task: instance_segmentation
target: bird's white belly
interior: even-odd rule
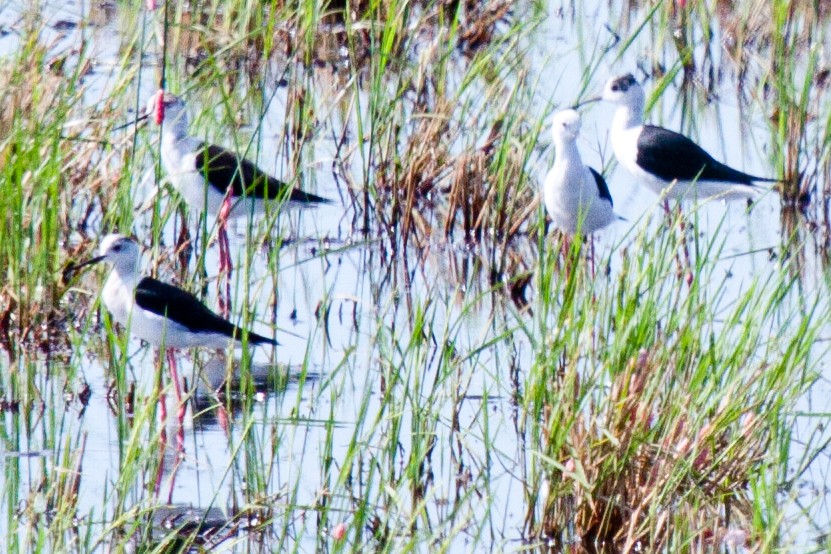
[[[210,215],[215,216],[219,213],[225,196],[212,186],[208,186],[202,173],[195,170],[195,156],[191,154],[185,156],[177,163],[173,160],[165,161],[167,176],[173,186],[182,196],[185,201],[191,208]]]
[[[133,335],[157,347],[164,345],[167,348],[189,348],[193,347],[224,348],[229,346],[231,339],[219,333],[193,333],[184,326],[136,305],[134,298],[136,283],[129,283],[121,280],[116,272],[112,272],[106,281],[102,291],[102,299],[113,319]]]
[[[153,345],[168,348],[183,348],[204,347],[220,349],[228,347],[231,343],[231,338],[217,333],[195,333],[189,330],[185,326],[154,313],[135,306],[133,311],[129,329],[132,334]]]
[[[657,194],[661,194],[668,184],[667,181],[658,178],[642,169],[637,163],[638,151],[638,138],[642,128],[639,126],[629,129],[617,131],[613,130],[612,135],[612,143],[615,156],[618,161],[637,181],[646,185]]]
[[[753,188],[745,185],[715,181],[664,180],[644,170],[637,164],[638,150],[637,143],[642,127],[638,126],[633,128],[620,131],[613,130],[612,135],[613,150],[618,161],[639,182],[644,184],[657,194],[669,199],[698,199],[703,200],[717,198],[727,200],[756,197],[756,193]]]
[[[757,197],[757,192],[753,187],[746,185],[716,181],[680,181],[676,180],[666,184],[663,193],[664,197],[672,199],[699,200],[708,200],[717,199],[726,200],[751,199]]]
[[[544,184],[544,201],[547,211],[557,227],[569,234],[574,234],[579,231],[583,233],[592,233],[610,224],[615,217],[610,203],[599,197],[594,177],[585,166],[571,167],[564,163],[561,167],[557,165],[549,171]]]

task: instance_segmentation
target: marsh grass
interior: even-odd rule
[[[787,547],[781,495],[799,485],[789,468],[795,419],[817,417],[792,411],[825,363],[828,307],[820,291],[806,285],[800,226],[784,231],[778,257],[738,284],[724,276],[745,261],[726,247],[727,222],[703,224],[699,210],[685,211],[686,225],[651,212],[614,238],[599,238],[593,262],[588,244],[578,238],[563,257],[537,200],[537,180],[551,158],[542,135],[556,97],[575,99],[604,77],[594,30],[580,30],[579,54],[591,69],[550,91],[528,58],[545,27],[543,4],[502,2],[255,3],[226,0],[202,5],[175,3],[153,13],[122,5],[123,47],[105,93],[86,86],[91,50],[66,54],[61,63],[38,37],[46,24],[34,8],[19,31],[19,46],[0,65],[0,142],[0,269],[0,335],[5,352],[0,387],[3,545],[11,552],[225,549],[233,551],[461,551],[518,549],[608,551],[715,551],[733,534],[759,550]],[[143,214],[134,210],[152,191],[143,175],[158,161],[157,131],[110,134],[109,130],[161,82],[188,97],[194,134],[236,149],[292,184],[344,201],[320,216],[274,214],[244,222],[229,299],[236,322],[284,331],[275,357],[255,353],[234,361],[182,356],[192,397],[201,368],[238,376],[191,403],[184,460],[171,447],[176,430],[159,422],[159,396],[173,397],[165,363],[113,325],[96,299],[101,274],[58,279],[67,263],[91,253],[100,233],[116,229],[140,233],[147,270],[198,293],[213,307],[220,284],[212,271],[214,223],[187,213],[166,187]],[[821,95],[810,78],[822,64],[819,47],[811,47],[798,69],[784,63],[804,53],[805,37],[825,24],[800,5],[774,1],[770,21],[732,19],[732,58],[745,101],[755,107],[775,94],[782,108],[770,121],[774,165],[788,180],[816,164],[814,177],[784,192],[787,200],[818,189],[828,165]],[[665,2],[633,8],[616,53],[637,58],[643,76],[654,76],[653,101],[671,97],[680,80],[682,127],[695,130],[694,115],[712,99],[724,61],[713,35],[741,10],[712,12],[704,3]],[[821,454],[824,433],[806,439],[798,476]],[[265,392],[255,373],[264,363],[273,375]],[[321,167],[332,168],[336,190],[326,189]],[[771,46],[754,43],[757,30],[768,30]],[[788,24],[776,37],[769,26]],[[157,55],[158,67],[141,69]]]
[[[788,301],[794,282],[786,273],[759,279],[725,306],[726,295],[715,279],[722,251],[721,239],[692,245],[695,257],[692,283],[677,274],[673,261],[678,246],[671,232],[638,235],[613,281],[594,280],[579,270],[564,280],[548,274],[551,262],[542,266],[541,289],[551,291],[540,298],[536,326],[524,328],[538,353],[524,391],[524,418],[527,433],[538,449],[529,462],[527,532],[560,545],[578,543],[588,550],[671,550],[682,544],[717,544],[730,526],[761,534],[753,526],[753,501],[744,484],[760,477],[768,468],[765,455],[779,438],[772,432],[787,415],[789,405],[815,380],[810,355],[818,329],[814,326],[822,305],[794,306]],[[771,335],[772,329],[791,329],[785,334]]]

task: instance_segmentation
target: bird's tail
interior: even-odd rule
[[[774,178],[760,177],[751,175],[750,177],[751,181],[757,182],[774,183],[778,183],[783,181],[783,179]]]
[[[275,346],[280,345],[277,341],[271,338],[249,331],[247,335],[248,341],[249,344],[258,345],[262,345],[267,344]],[[237,339],[241,340],[242,330],[238,329]]]

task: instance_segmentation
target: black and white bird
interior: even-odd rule
[[[188,120],[185,102],[179,97],[161,90],[149,100],[146,111],[137,119],[141,120],[152,116],[154,122],[162,126],[161,141],[161,159],[167,178],[191,208],[217,218],[219,227],[220,262],[224,268],[230,269],[230,255],[225,225],[227,219],[264,213],[269,205],[277,207],[284,203],[289,207],[309,207],[330,203],[329,199],[297,189],[267,174],[252,162],[223,147],[208,143],[188,135]]]
[[[753,198],[762,190],[754,182],[773,182],[777,180],[750,175],[734,169],[718,161],[686,136],[661,127],[643,124],[643,114],[645,98],[644,90],[632,74],[627,74],[607,80],[602,96],[587,101],[606,100],[616,105],[610,132],[613,149],[618,162],[637,178],[658,194],[668,198],[727,199]]]
[[[154,346],[166,349],[168,363],[178,405],[179,430],[177,434],[177,443],[180,450],[184,452],[184,436],[183,425],[186,409],[173,350],[180,348],[204,347],[215,349],[224,349],[247,340],[248,345],[278,345],[275,340],[241,328],[211,311],[195,296],[184,290],[150,277],[142,276],[139,270],[140,253],[138,243],[120,234],[110,234],[103,239],[99,248],[99,255],[71,268],[72,272],[89,265],[104,262],[112,264],[112,270],[105,282],[101,295],[104,304],[116,322],[129,329],[132,334]],[[160,390],[159,400],[163,421],[167,418],[164,395]]]
[[[216,314],[189,292],[151,277],[141,275],[139,268],[140,253],[138,244],[130,238],[117,234],[110,234],[103,239],[99,248],[99,255],[74,267],[74,271],[89,265],[105,261],[113,266],[104,284],[101,295],[103,302],[113,319],[139,338],[155,346],[170,349],[200,347],[223,349],[234,343],[241,343],[246,337],[249,345],[278,345],[275,340],[241,328]]]
[[[206,143],[188,135],[188,120],[185,103],[181,98],[170,93],[161,91],[152,97],[143,117],[153,116],[155,122],[162,126],[161,151],[162,162],[170,182],[191,207],[213,216],[221,215],[224,203],[230,200],[229,218],[264,212],[268,201],[284,201],[293,207],[311,206],[330,202],[328,199],[297,189],[267,174],[252,162],[223,147]]]
[[[555,160],[545,179],[543,187],[543,197],[546,209],[555,226],[570,236],[578,233],[591,234],[609,225],[617,219],[613,209],[613,201],[607,185],[602,176],[592,168],[583,164],[576,143],[581,127],[581,117],[576,111],[570,109],[558,112],[553,116],[552,131],[555,150]]]

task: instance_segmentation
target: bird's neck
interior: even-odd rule
[[[128,325],[135,301],[135,290],[138,285],[139,277],[134,267],[132,271],[125,267],[116,267],[111,271],[104,284],[102,291],[102,300],[115,321],[123,325]]]
[[[163,126],[161,144],[161,156],[167,172],[177,172],[183,170],[180,166],[182,160],[196,148],[201,142],[188,135],[186,119],[182,119],[174,121],[169,125]]]
[[[644,110],[643,100],[639,100],[631,103],[618,106],[614,114],[612,124],[612,130],[623,131],[642,125],[643,117],[643,108]]]
[[[164,147],[168,148],[175,147],[180,142],[189,138],[188,133],[188,122],[184,114],[180,114],[179,116],[163,122],[162,133],[162,142]]]
[[[140,275],[138,269],[138,260],[133,261],[124,259],[120,259],[118,263],[113,265],[113,268],[107,280],[124,284],[129,285],[134,288],[140,279]]]
[[[575,140],[557,140],[554,145],[556,154],[555,159],[555,165],[566,164],[570,164],[579,159],[579,153]]]
[[[121,298],[123,290],[129,290],[132,297],[132,292],[136,287],[140,279],[135,267],[120,266],[122,267],[113,267],[105,281],[103,289],[104,297],[109,309],[115,309],[115,306],[110,304],[114,301],[122,302],[126,300]]]

